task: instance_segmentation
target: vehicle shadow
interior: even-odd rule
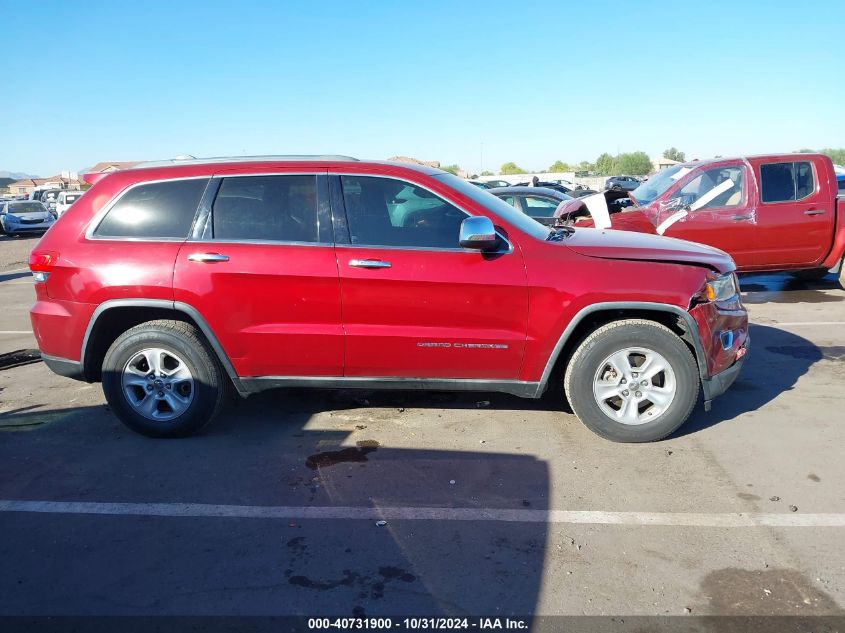
[[[40,232],[36,233],[26,233],[11,235],[4,234],[0,234],[0,242],[16,240],[38,241],[43,236],[44,232]]]
[[[794,388],[799,378],[807,373],[812,365],[841,352],[817,346],[810,341],[791,332],[766,325],[750,324],[751,345],[747,360],[738,378],[728,391],[714,400],[711,411],[707,412],[699,405],[690,418],[672,437],[679,437],[700,431],[719,423],[734,419],[747,412],[756,410],[775,399],[782,393]]]
[[[32,273],[28,271],[19,271],[21,272],[9,273],[0,273],[0,283],[13,280],[27,277],[31,277]]]
[[[836,302],[845,300],[845,293],[843,293],[836,274],[829,274],[819,280],[805,280],[786,273],[752,273],[740,275],[740,284],[743,295],[743,302],[747,304],[755,304],[775,302],[780,303],[815,303]],[[827,290],[837,291],[833,293],[817,292]]]
[[[172,615],[177,614],[217,615],[396,616],[527,615],[535,612],[546,556],[550,476],[547,462],[525,454],[442,449],[436,446],[394,447],[381,434],[388,425],[362,421],[344,407],[334,412],[325,392],[273,392],[230,406],[206,434],[178,440],[152,440],[130,432],[103,405],[43,413],[23,409],[4,416],[14,432],[0,433],[0,498],[126,504],[128,514],[0,512],[6,538],[0,540],[0,559],[13,574],[0,574],[0,614]],[[243,517],[244,509],[282,508],[277,518]],[[225,508],[232,516],[196,516],[190,508]],[[177,516],[156,516],[144,503],[175,509]],[[489,520],[491,510],[512,513],[509,521]],[[383,418],[402,415],[393,408]]]

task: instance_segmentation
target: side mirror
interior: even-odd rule
[[[494,250],[498,247],[499,239],[494,226],[491,220],[484,216],[473,216],[463,220],[460,227],[459,240],[460,246],[464,248],[474,249],[484,251]]]

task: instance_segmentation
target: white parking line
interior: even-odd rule
[[[34,333],[30,330],[20,331],[11,331],[0,330],[0,335],[7,335],[28,334],[32,334]]]
[[[21,269],[4,270],[0,271],[0,275],[10,274],[14,273],[23,272],[30,272],[30,268],[19,268]]]
[[[803,326],[826,326],[845,325],[845,321],[818,321],[814,322],[776,322],[768,323],[768,325],[774,325],[794,327]]]
[[[845,527],[845,513],[820,514],[637,512],[541,510],[487,508],[409,507],[329,507],[257,506],[182,503],[112,503],[21,500],[0,500],[0,512],[46,513],[52,514],[147,516],[167,517],[324,520],[424,520],[447,521],[487,521],[566,524],[709,527]]]

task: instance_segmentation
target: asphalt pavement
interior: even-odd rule
[[[751,275],[741,279],[753,323],[751,355],[738,381],[707,413],[700,406],[682,429],[668,440],[648,445],[615,445],[592,434],[571,415],[560,397],[534,401],[497,394],[471,394],[286,390],[230,402],[220,417],[201,436],[171,441],[142,438],[123,427],[106,406],[100,388],[55,376],[40,362],[0,372],[0,615],[384,615],[399,616],[612,615],[616,616],[785,615],[845,615],[845,415],[845,294],[832,277],[810,284],[782,275]],[[33,299],[32,279],[12,255],[0,272],[0,353],[35,347],[26,313]]]

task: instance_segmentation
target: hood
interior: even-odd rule
[[[586,228],[578,228],[561,243],[574,251],[585,256],[607,259],[632,260],[681,263],[705,266],[721,273],[733,272],[736,267],[731,257],[726,253],[718,249],[700,244],[661,236],[637,232]]]

